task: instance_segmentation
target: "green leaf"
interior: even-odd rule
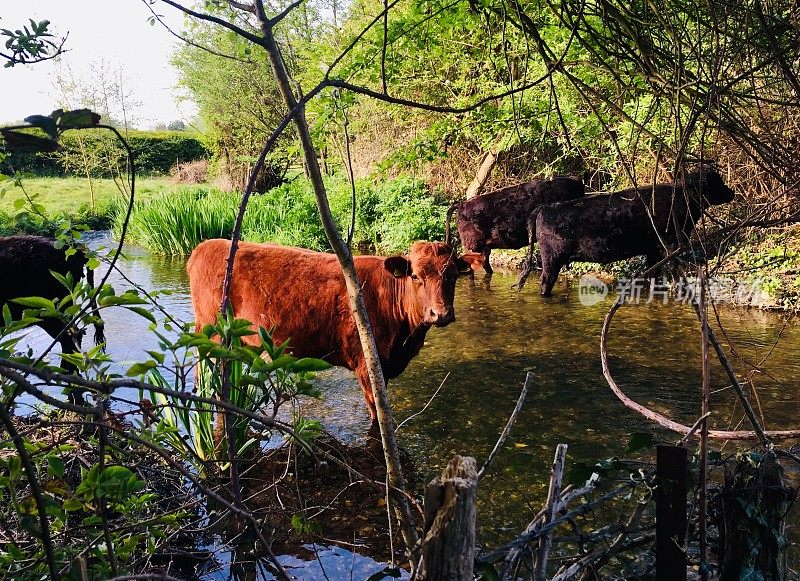
[[[12,299],[13,302],[26,307],[36,308],[54,311],[55,309],[54,301],[39,297],[22,297],[20,298]]]
[[[53,455],[47,456],[48,463],[48,467],[47,472],[49,476],[54,476],[59,477],[63,476],[65,469],[63,460],[59,456]]]
[[[267,367],[267,371],[270,372],[279,369],[283,369],[291,366],[297,359],[290,355],[282,355],[273,361],[269,363]]]
[[[153,323],[157,322],[153,314],[145,308],[137,306],[128,306],[127,309],[139,315],[144,318]],[[163,359],[161,362],[163,363]]]
[[[150,356],[160,364],[163,364],[165,360],[165,354],[161,352],[149,350],[147,351],[146,351]]]
[[[304,372],[311,372],[322,371],[332,368],[331,364],[323,360],[314,358],[300,358],[292,367],[292,371],[299,373]]]
[[[76,110],[61,112],[56,115],[56,121],[60,131],[71,129],[87,128],[95,126],[100,123],[101,116],[88,109],[79,109]]]
[[[75,499],[68,499],[63,502],[63,509],[68,512],[71,512],[84,509],[86,505],[82,501]]]
[[[136,479],[136,475],[129,469],[125,467],[116,465],[118,466],[110,466],[104,469],[98,478],[97,489],[97,497],[103,497],[105,496],[118,497],[129,490],[129,480]]]
[[[127,376],[132,377],[143,375],[149,371],[149,370],[154,369],[157,365],[155,361],[149,360],[151,361],[147,361],[133,364],[126,373]]]
[[[98,301],[99,306],[118,306],[141,305],[147,304],[147,300],[141,297],[134,291],[129,290],[119,296],[111,295],[101,297]]]

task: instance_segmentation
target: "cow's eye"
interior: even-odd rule
[[[412,273],[411,276],[412,280],[419,280],[419,278],[416,274]]]

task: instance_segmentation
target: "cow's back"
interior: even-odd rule
[[[688,215],[684,191],[671,185],[660,184],[653,187],[624,190],[607,195],[597,194],[575,200],[544,205],[539,208],[536,222],[537,238],[541,244],[545,242],[552,246],[561,247],[576,260],[611,262],[660,248],[662,239],[670,241],[674,238],[677,224],[680,230],[688,234],[694,225]]]
[[[581,181],[570,178],[555,178],[551,180],[534,180],[499,189],[463,202],[459,205],[457,224],[460,236],[465,247],[471,250],[480,251],[483,247],[496,248],[521,248],[529,242],[528,231],[528,220],[540,205],[560,201],[577,199],[583,197],[586,189]]]
[[[0,286],[0,306],[14,298],[30,296],[39,296],[50,299],[66,297],[67,289],[52,275],[51,271],[65,275],[70,272],[75,283],[83,276],[85,257],[79,251],[67,258],[63,249],[56,249],[52,240],[41,236],[18,236],[0,237],[0,275],[2,279]],[[22,307],[9,303],[13,315],[21,312]]]

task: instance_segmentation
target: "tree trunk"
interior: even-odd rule
[[[493,146],[484,156],[480,166],[476,174],[466,191],[466,199],[470,199],[481,194],[496,163],[498,158],[498,146]]]
[[[417,579],[433,581],[460,581],[474,578],[476,503],[476,495],[478,480],[475,458],[456,455],[449,463],[440,477],[430,482],[425,491],[425,533],[422,549],[422,559]]]
[[[303,110],[301,109],[293,116],[302,148],[306,170],[312,183],[323,227],[342,268],[351,307],[358,331],[376,405],[377,417],[383,445],[389,485],[396,491],[394,495],[394,507],[408,555],[416,544],[417,537],[407,500],[403,493],[404,484],[390,406],[376,344],[361,291],[351,252],[340,235],[332,216],[317,157]],[[271,27],[266,21],[262,21],[263,45],[268,55],[272,70],[288,111],[293,110],[297,104],[281,54],[273,35]]]

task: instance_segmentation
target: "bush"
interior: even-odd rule
[[[65,220],[75,224],[83,224],[91,230],[105,230],[112,227],[116,208],[108,204],[102,204],[93,209],[87,204],[82,204],[77,211],[71,214],[61,213],[45,217],[27,210],[13,214],[0,209],[0,236],[28,234],[53,237],[59,229],[59,224]]]
[[[185,184],[196,184],[207,183],[208,162],[207,158],[198,160],[183,162],[176,164],[170,171],[171,178],[174,183]]]
[[[67,132],[60,138],[61,150],[52,154],[21,151],[14,151],[7,157],[5,171],[14,170],[32,174],[42,177],[59,177],[73,175],[85,177],[87,171],[94,177],[112,177],[125,168],[127,158],[124,150],[114,136],[108,130],[91,130]],[[129,131],[126,137],[136,157],[138,175],[165,175],[178,163],[198,160],[208,157],[208,152],[197,136],[186,132],[166,131]]]

